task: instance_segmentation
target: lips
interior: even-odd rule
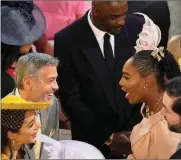
[[[127,90],[126,91],[124,87],[120,88],[125,92],[126,92],[125,98],[128,99],[130,94]]]
[[[31,136],[35,138],[37,135],[38,131],[36,133]]]
[[[127,92],[125,96],[126,99],[130,98],[129,97],[129,92]]]

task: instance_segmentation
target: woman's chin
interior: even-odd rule
[[[140,103],[139,102],[139,101],[132,99],[128,99],[128,102],[133,105],[134,104]]]
[[[29,143],[36,143],[36,138],[34,138],[30,140]]]

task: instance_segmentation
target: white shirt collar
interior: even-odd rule
[[[21,97],[19,91],[17,87],[15,90],[15,95]]]
[[[88,13],[88,22],[93,31],[95,35],[98,40],[102,40],[102,38],[104,38],[105,33],[109,34],[111,38],[115,38],[113,37],[115,36],[108,33],[97,28],[92,22],[91,17],[90,19],[91,10],[91,8]]]
[[[91,8],[88,12],[87,16],[88,22],[97,40],[101,50],[103,54],[104,57],[103,45],[105,32],[106,33],[110,35],[110,41],[113,51],[113,55],[114,53],[114,35],[110,34],[99,29],[93,24],[91,18],[90,19],[91,10]]]

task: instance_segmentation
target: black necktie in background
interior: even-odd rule
[[[114,60],[112,47],[110,41],[110,35],[106,33],[104,36],[104,51],[105,61],[108,68],[113,75],[114,67]]]

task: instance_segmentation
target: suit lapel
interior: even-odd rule
[[[48,117],[48,109],[44,110],[40,110],[40,115],[41,119],[40,117],[41,121],[41,132],[44,133],[44,131],[47,125]]]
[[[84,26],[81,31],[81,33],[80,33],[75,37],[79,38],[78,40],[80,44],[79,44],[82,51],[88,61],[92,66],[100,82],[100,83],[106,94],[109,102],[112,107],[113,107],[114,111],[116,111],[114,91],[113,83],[113,79],[111,76],[111,74],[108,69],[105,63],[105,60],[102,53],[96,38],[90,27],[88,23],[87,17],[87,13],[83,18],[81,23],[85,23],[84,24],[80,24]],[[86,41],[85,38],[82,39],[81,40],[79,36],[79,34],[82,34],[86,37]]]

